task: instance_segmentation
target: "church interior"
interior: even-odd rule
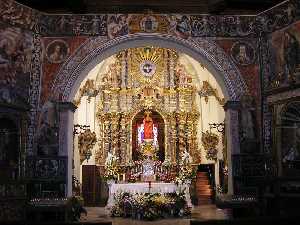
[[[296,0],[233,0],[145,1],[113,0],[109,1],[73,0],[48,1],[28,0],[1,0],[0,7],[0,223],[23,224],[149,224],[297,224],[299,220],[300,201],[300,77],[300,2]]]

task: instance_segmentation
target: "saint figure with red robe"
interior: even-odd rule
[[[143,122],[144,126],[144,139],[153,139],[153,121],[150,115],[151,113],[150,111],[146,111],[145,114]]]

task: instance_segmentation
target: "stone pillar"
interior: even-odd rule
[[[74,117],[74,113],[77,107],[72,103],[70,102],[60,102],[58,103],[59,115],[59,155],[62,156],[67,156],[67,160],[66,179],[67,183],[66,194],[67,197],[72,196],[72,186],[73,164],[73,130],[74,122],[73,124]]]
[[[233,173],[233,166],[234,162],[232,160],[232,155],[241,153],[240,152],[239,131],[239,120],[238,115],[239,101],[227,101],[224,106],[225,114],[225,119],[227,139],[227,153],[228,175],[228,194],[234,194]]]

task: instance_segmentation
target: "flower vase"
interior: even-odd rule
[[[187,185],[191,185],[192,182],[191,179],[186,179],[185,182]]]
[[[108,186],[112,186],[111,185],[116,183],[117,182],[113,179],[111,179],[107,180],[107,182]]]

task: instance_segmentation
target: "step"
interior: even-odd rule
[[[198,200],[211,200],[211,196],[204,196],[206,197],[200,196],[202,197],[197,197]]]
[[[212,190],[210,189],[196,189],[196,190],[198,194],[205,193],[211,193],[212,195]]]
[[[202,194],[197,194],[197,198],[205,198],[210,197],[213,195],[210,193],[200,193]]]
[[[203,187],[196,187],[196,190],[199,191],[212,191],[212,189],[211,188]]]
[[[196,183],[206,182],[210,182],[209,181],[208,179],[204,179],[200,178],[202,179],[197,178],[196,181]]]
[[[204,175],[197,175],[197,177],[196,175],[197,179],[201,179],[208,180],[208,176]]]
[[[203,172],[199,171],[198,170],[197,175],[201,174],[205,174],[206,176],[207,172]]]
[[[198,205],[208,205],[212,203],[213,202],[209,199],[203,200],[199,200],[198,198]]]
[[[207,173],[200,173],[202,174],[197,174],[196,177],[208,177]]]
[[[199,186],[204,185],[209,185],[211,184],[207,181],[204,181],[200,182],[196,182],[196,186],[198,186],[201,185]]]
[[[210,189],[211,187],[211,185],[209,184],[196,184],[196,188],[201,187],[202,188],[206,188]]]
[[[206,195],[212,196],[211,195],[213,194],[211,190],[202,190],[204,191],[199,191],[197,192],[197,196]]]

